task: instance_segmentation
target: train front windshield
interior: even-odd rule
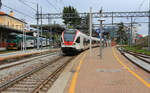
[[[69,31],[65,31],[64,34],[64,40],[67,41],[73,41],[75,37],[76,33],[76,30],[67,30]]]

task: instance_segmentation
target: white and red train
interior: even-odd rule
[[[64,54],[74,54],[81,51],[86,49],[89,48],[90,39],[90,37],[85,34],[84,34],[78,30],[76,29],[67,29],[69,30],[65,30],[62,34],[61,39],[61,49]],[[99,44],[99,39],[94,37],[91,38],[92,40],[92,46],[98,46]]]

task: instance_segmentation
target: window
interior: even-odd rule
[[[76,41],[76,43],[80,43],[80,37],[78,37]]]
[[[66,30],[64,33],[64,40],[67,41],[73,41],[75,37],[76,33],[76,30]]]

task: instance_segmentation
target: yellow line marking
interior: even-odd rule
[[[80,60],[80,64],[79,62],[77,69],[76,67],[76,71],[73,77],[70,88],[69,89],[69,93],[74,93],[75,88],[78,75],[81,65],[86,55],[86,53],[85,53]]]
[[[139,80],[147,87],[150,88],[150,83],[147,82],[143,79],[137,74],[133,71],[120,60],[116,53],[115,49],[113,48],[112,48],[114,56],[118,62],[128,70],[128,72],[129,72]]]

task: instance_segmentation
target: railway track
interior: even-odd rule
[[[56,52],[48,54],[46,54],[34,57],[30,58],[23,60],[25,59],[15,62],[7,62],[9,63],[6,62],[2,64],[0,64],[0,70],[2,70],[12,67],[23,64],[30,62],[36,59],[36,60],[47,57],[47,56],[58,55],[60,55]]]
[[[139,59],[142,60],[147,63],[150,64],[150,56],[142,54],[131,52],[133,51],[125,51],[125,52],[130,54]]]
[[[118,49],[123,55],[133,63],[147,72],[150,73],[150,56],[139,53],[136,53],[131,51],[127,51],[123,49]]]
[[[46,93],[49,88],[59,75],[64,68],[74,57],[60,57],[55,60],[51,62],[48,62],[27,72],[20,75],[1,85],[0,86],[0,92],[3,93],[40,93],[38,92]]]

